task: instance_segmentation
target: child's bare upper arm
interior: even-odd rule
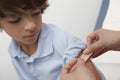
[[[97,80],[102,80],[102,78],[99,73],[98,71],[90,59],[89,60],[88,56],[84,56],[84,53],[83,55],[82,50],[79,55],[78,54],[77,58],[82,58],[86,60],[87,60],[86,62],[86,66],[94,73]],[[88,58],[88,60],[86,59]]]

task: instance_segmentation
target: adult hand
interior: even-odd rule
[[[96,57],[104,53],[109,50],[120,50],[120,31],[115,31],[104,29],[100,29],[98,30],[97,30],[89,35],[88,34],[87,41],[87,48],[82,52],[85,54],[91,54],[92,52],[93,56],[91,57]]]

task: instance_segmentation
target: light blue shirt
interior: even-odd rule
[[[38,42],[38,47],[35,53],[31,56],[30,57],[20,50],[20,46],[17,44],[15,40],[12,40],[12,41],[8,49],[14,66],[18,75],[20,80],[60,80],[60,74],[62,67],[72,59],[79,54],[79,52],[85,48],[86,47],[85,45],[80,39],[73,36],[66,32],[65,32],[58,28],[53,25],[43,23],[42,28],[41,34],[40,34]]]

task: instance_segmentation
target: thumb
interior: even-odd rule
[[[100,41],[97,41],[88,46],[83,52],[85,54],[89,54],[94,53],[101,49],[101,47],[102,49],[104,44],[99,40]]]
[[[68,74],[69,72],[70,71],[77,61],[77,59],[74,59],[72,60],[64,66],[61,72],[61,74]]]

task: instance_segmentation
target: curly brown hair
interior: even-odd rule
[[[28,10],[34,10],[39,8],[41,11],[42,14],[44,11],[48,6],[48,1],[46,0],[0,0],[0,18],[3,18],[14,15],[19,15],[24,13]]]

